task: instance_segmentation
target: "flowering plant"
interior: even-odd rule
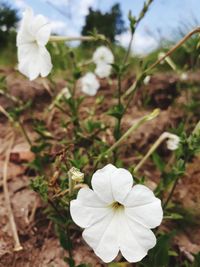
[[[55,225],[55,230],[61,244],[68,252],[66,260],[70,267],[75,267],[73,244],[73,234],[83,230],[82,237],[102,262],[108,263],[112,261],[137,263],[133,266],[156,267],[171,266],[171,256],[176,257],[172,246],[169,251],[170,243],[174,235],[165,229],[166,220],[182,220],[182,214],[176,208],[173,201],[174,192],[180,180],[185,173],[188,165],[200,151],[200,137],[199,124],[188,132],[181,125],[176,129],[165,129],[157,134],[146,153],[141,149],[133,149],[134,145],[130,140],[141,130],[143,135],[148,135],[142,127],[148,127],[155,122],[158,126],[161,112],[159,108],[152,109],[133,120],[131,106],[136,105],[137,91],[149,86],[153,78],[152,69],[166,63],[175,71],[174,63],[169,56],[199,29],[190,33],[166,53],[161,53],[154,63],[144,65],[131,84],[125,85],[126,78],[129,73],[129,62],[132,43],[135,32],[140,22],[148,11],[153,1],[149,0],[144,5],[137,19],[129,13],[130,31],[131,37],[129,45],[122,58],[118,59],[114,49],[107,38],[95,32],[89,36],[73,37],[51,35],[51,29],[47,19],[40,15],[34,16],[32,9],[27,9],[24,13],[17,37],[18,61],[18,71],[32,81],[41,76],[43,84],[50,96],[51,100],[41,119],[35,119],[31,126],[34,138],[31,138],[23,122],[21,115],[30,108],[31,103],[23,103],[21,100],[7,94],[16,105],[10,112],[0,107],[0,110],[9,120],[13,126],[21,131],[28,143],[31,151],[34,155],[34,159],[27,164],[36,177],[30,183],[34,191],[38,192],[48,208],[46,213]],[[92,51],[90,60],[79,62],[76,52],[65,45],[59,46],[63,42],[68,42],[73,40],[100,43],[98,47]],[[65,83],[59,92],[55,91],[56,83],[54,68],[54,63],[56,55],[61,58],[61,66],[63,58],[70,61]],[[151,158],[160,174],[160,179],[155,180],[152,173],[150,179],[145,171],[146,164]],[[168,156],[163,158],[156,152],[160,145]],[[103,89],[105,83],[114,87],[113,92]],[[52,131],[51,124],[55,115],[56,124]],[[173,258],[174,266],[178,266],[178,260]],[[63,48],[65,57],[60,56]],[[130,115],[129,125],[125,122]],[[134,154],[136,160],[132,159]]]

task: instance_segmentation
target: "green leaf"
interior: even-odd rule
[[[115,106],[114,106],[108,110],[107,114],[114,117],[118,119],[121,119],[123,115],[124,111],[124,106],[122,105],[117,105]]]
[[[155,152],[152,154],[152,158],[154,163],[158,169],[162,172],[164,171],[165,165],[164,161],[162,159],[157,152]]]
[[[40,195],[44,201],[47,201],[48,199],[48,182],[46,181],[44,176],[37,176],[37,177],[31,180],[30,185],[33,190],[40,194]]]

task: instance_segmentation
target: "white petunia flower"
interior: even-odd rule
[[[95,51],[93,55],[93,62],[98,66],[100,64],[106,65],[111,64],[114,62],[114,57],[110,49],[109,49],[105,46],[102,46],[98,47]]]
[[[76,224],[85,229],[83,232],[83,237],[87,243],[91,246],[96,254],[105,262],[110,262],[118,255],[119,250],[128,262],[137,262],[144,258],[148,251],[156,245],[156,237],[150,229],[159,226],[163,217],[163,213],[160,200],[154,196],[153,192],[144,185],[137,185],[133,186],[133,178],[130,172],[122,168],[117,168],[111,164],[109,164],[94,173],[91,181],[93,190],[86,188],[81,189],[78,194],[77,199],[71,201],[70,210],[72,218]]]
[[[166,143],[167,143],[167,148],[170,150],[176,150],[178,148],[180,141],[180,139],[177,135],[173,134],[169,134],[168,139]]]
[[[34,80],[40,75],[45,78],[50,72],[52,68],[51,58],[49,53],[45,46],[49,39],[51,30],[50,25],[45,18],[41,15],[34,16],[32,9],[28,8],[24,13],[20,28],[17,35],[18,59],[19,63],[18,67],[19,71],[29,78],[30,80]]]
[[[95,71],[96,75],[100,78],[105,78],[110,76],[112,68],[112,66],[106,63],[100,63],[102,64],[98,64],[96,67]]]
[[[86,74],[81,79],[81,89],[83,93],[84,91],[84,93],[89,95],[92,96],[96,95],[97,92],[100,87],[100,84],[98,80],[95,75],[95,74],[91,73],[93,72],[89,72]]]

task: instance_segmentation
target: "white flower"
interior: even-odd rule
[[[147,75],[144,79],[143,81],[145,85],[148,85],[151,79],[151,76],[149,75]]]
[[[184,72],[180,74],[180,78],[182,81],[186,81],[188,78],[188,74],[185,72]]]
[[[100,84],[98,80],[95,75],[95,74],[91,73],[93,72],[89,72],[86,74],[81,79],[81,88],[82,92],[91,96],[94,96],[97,92],[100,86]]]
[[[50,25],[45,18],[41,15],[34,16],[32,9],[28,8],[24,13],[20,28],[17,35],[18,59],[19,63],[18,70],[26,76],[31,80],[35,80],[40,74],[43,77],[47,76],[50,72],[52,68],[51,58],[49,53],[45,46],[49,39],[51,30]]]
[[[180,139],[177,135],[168,133],[168,139],[166,143],[167,143],[167,148],[170,150],[176,150],[178,148],[180,141]]]
[[[111,51],[105,46],[101,46],[97,48],[93,55],[93,61],[96,65],[95,73],[101,78],[105,78],[109,76],[111,72],[112,68],[111,64],[114,62],[114,57]]]
[[[101,63],[102,64],[98,64],[95,70],[96,75],[100,78],[105,78],[110,76],[112,68],[112,66],[107,64]]]
[[[144,185],[137,185],[133,186],[133,179],[130,172],[122,168],[117,168],[111,164],[109,164],[94,173],[91,181],[93,190],[86,188],[81,189],[78,194],[77,199],[71,201],[70,210],[72,218],[76,224],[85,229],[83,232],[83,237],[87,243],[91,246],[96,254],[105,262],[111,262],[117,255],[120,250],[126,260],[130,262],[138,262],[147,254],[148,250],[155,246],[156,242],[156,238],[150,229],[159,226],[162,220],[163,214],[160,200],[154,196],[153,192]]]
[[[109,49],[105,46],[101,46],[97,48],[93,55],[93,62],[97,65],[102,64],[106,65],[111,64],[114,62],[114,57],[110,49]]]

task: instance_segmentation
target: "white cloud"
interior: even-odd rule
[[[132,47],[131,49],[134,54],[140,55],[144,55],[152,51],[158,47],[158,43],[157,40],[148,34],[140,32],[136,32],[134,37]],[[118,36],[117,35],[117,40],[122,46],[127,47],[129,43],[130,39],[130,32],[126,32],[122,34]]]
[[[15,6],[21,10],[22,11],[24,11],[25,7],[26,9],[28,5],[26,4],[24,0],[14,0],[14,2]]]
[[[59,20],[53,20],[49,18],[48,19],[51,24],[52,33],[55,33],[60,35],[73,36],[79,36],[79,31],[78,31],[72,27],[67,23],[63,21]]]
[[[79,16],[86,16],[88,14],[89,8],[89,7],[94,6],[94,5],[96,2],[96,0],[81,0],[83,1],[79,1]]]

